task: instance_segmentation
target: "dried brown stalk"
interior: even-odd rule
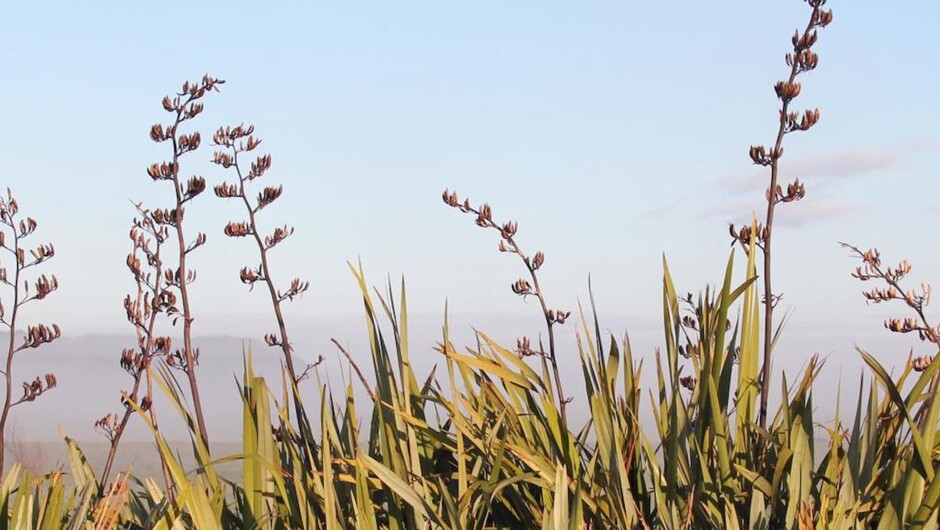
[[[167,268],[164,272],[166,287],[178,290],[182,308],[174,314],[173,323],[180,317],[183,322],[183,347],[168,358],[168,363],[184,372],[187,376],[200,437],[208,448],[208,436],[196,373],[199,352],[192,344],[192,330],[193,316],[188,286],[196,280],[196,272],[187,267],[187,256],[206,242],[206,234],[200,233],[191,241],[187,240],[183,225],[185,206],[206,189],[205,179],[200,176],[193,176],[184,183],[180,171],[180,158],[200,147],[201,137],[198,130],[186,135],[179,130],[181,125],[199,115],[204,107],[200,101],[206,94],[218,90],[218,86],[225,82],[205,75],[200,82],[185,82],[181,90],[172,97],[166,96],[162,102],[163,108],[173,116],[173,123],[165,128],[160,124],[153,125],[150,132],[151,139],[156,142],[172,142],[172,158],[169,162],[155,163],[148,168],[148,174],[155,181],[172,181],[175,193],[175,207],[170,210],[153,210],[153,220],[159,225],[169,226],[175,232],[178,248],[178,266],[176,270]]]
[[[570,312],[549,309],[544,293],[540,285],[537,272],[544,263],[545,255],[540,251],[531,257],[524,252],[514,238],[518,228],[517,223],[511,221],[504,224],[499,224],[493,221],[491,207],[485,203],[477,208],[472,208],[468,198],[461,202],[456,192],[445,190],[442,197],[446,204],[464,213],[474,214],[476,224],[481,227],[496,230],[500,235],[499,251],[517,255],[523,263],[530,279],[521,278],[511,285],[512,292],[522,297],[533,295],[538,299],[545,322],[549,341],[549,352],[543,352],[541,344],[538,351],[533,350],[527,337],[520,338],[517,344],[517,352],[522,356],[539,355],[548,359],[553,371],[553,377],[560,408],[561,419],[566,428],[568,424],[566,410],[569,401],[564,392],[557,362],[554,328],[556,324],[562,325],[569,316]]]
[[[16,400],[13,395],[13,360],[18,352],[39,347],[57,340],[62,335],[59,326],[55,324],[49,326],[42,324],[28,325],[21,343],[17,346],[17,328],[23,307],[30,303],[42,300],[58,289],[58,281],[55,275],[48,277],[44,274],[32,279],[33,287],[30,291],[30,280],[26,277],[29,269],[39,266],[54,257],[55,250],[52,244],[42,244],[28,249],[26,241],[36,231],[38,224],[33,218],[21,219],[18,204],[8,188],[6,199],[0,199],[0,247],[13,261],[12,278],[0,258],[0,282],[12,291],[12,302],[9,306],[9,315],[0,299],[0,323],[7,328],[9,335],[4,362],[5,397],[0,418],[0,475],[3,474],[5,463],[6,429],[11,411],[15,406],[32,401],[56,386],[56,377],[51,373],[22,383],[23,395]]]
[[[153,406],[153,379],[152,364],[154,359],[169,355],[173,344],[169,337],[155,336],[154,331],[159,315],[176,311],[176,298],[172,291],[168,290],[163,278],[164,270],[162,251],[170,236],[167,226],[156,223],[151,212],[137,205],[138,215],[133,221],[129,235],[134,248],[127,258],[127,265],[135,280],[136,296],[127,295],[124,302],[128,321],[134,326],[137,339],[136,348],[124,349],[120,361],[121,367],[131,375],[133,382],[130,392],[122,392],[123,413],[119,415],[111,413],[96,421],[95,428],[109,440],[109,452],[99,480],[99,496],[104,494],[122,436],[135,410],[135,404],[143,411],[148,413],[155,429],[159,429],[155,410]],[[166,461],[161,452],[160,456],[168,491],[172,485]]]
[[[254,126],[239,125],[234,127],[220,127],[213,136],[213,143],[222,149],[214,153],[213,162],[226,169],[233,169],[237,178],[237,184],[223,183],[214,188],[215,194],[223,199],[240,199],[247,215],[247,221],[229,222],[223,232],[230,237],[249,237],[256,245],[261,263],[256,267],[243,267],[240,272],[240,280],[252,289],[258,281],[266,285],[279,330],[264,337],[267,346],[279,348],[283,355],[286,369],[291,381],[293,399],[298,422],[304,422],[306,417],[297,386],[314,365],[308,365],[301,374],[296,371],[293,358],[293,348],[290,341],[283,310],[284,302],[293,300],[308,290],[310,283],[294,278],[287,289],[282,291],[276,287],[269,264],[269,255],[272,250],[293,234],[294,228],[286,226],[275,228],[269,236],[262,236],[257,219],[259,212],[279,199],[283,193],[283,186],[265,186],[253,201],[249,198],[247,186],[264,176],[272,164],[272,157],[268,154],[257,156],[247,171],[243,171],[239,156],[254,151],[262,141],[254,135]]]
[[[817,39],[817,30],[827,26],[833,19],[832,11],[822,9],[827,0],[806,0],[812,10],[808,24],[801,33],[798,29],[792,39],[793,53],[786,54],[786,63],[791,68],[787,80],[777,82],[774,87],[776,95],[780,101],[779,124],[773,147],[769,149],[763,146],[751,146],[749,156],[755,164],[770,168],[770,182],[766,192],[767,208],[763,225],[757,225],[757,245],[763,254],[764,318],[763,362],[760,394],[759,425],[765,428],[772,366],[772,350],[775,336],[773,315],[775,307],[781,298],[780,294],[774,294],[772,286],[772,241],[776,206],[781,203],[796,202],[805,196],[805,186],[797,179],[787,185],[786,192],[779,183],[780,160],[783,156],[783,141],[786,134],[799,131],[806,131],[816,124],[820,116],[819,109],[809,110],[802,113],[791,111],[790,104],[801,93],[801,84],[796,82],[799,76],[816,68],[819,56],[811,50]],[[750,242],[751,230],[748,226],[739,232],[731,225],[732,236],[746,246]]]

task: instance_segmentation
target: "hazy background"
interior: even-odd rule
[[[265,180],[285,184],[286,196],[261,216],[266,227],[292,223],[298,233],[274,253],[275,271],[284,284],[297,274],[311,282],[311,292],[287,309],[297,348],[307,359],[325,355],[324,380],[341,386],[343,372],[330,337],[349,345],[358,360],[367,361],[361,302],[345,261],[361,259],[372,284],[406,277],[412,321],[412,357],[423,374],[435,363],[445,300],[459,341],[470,345],[473,325],[511,345],[522,332],[534,337],[540,331],[538,309],[509,293],[520,265],[496,250],[497,239],[440,203],[440,192],[447,186],[477,202],[490,201],[496,218],[519,220],[519,242],[548,256],[541,277],[553,306],[575,310],[591,274],[604,326],[618,335],[628,329],[649,375],[661,328],[661,258],[665,253],[680,291],[693,291],[720,279],[730,243],[726,223],[746,219],[762,206],[765,175],[751,167],[747,146],[772,141],[778,108],[771,85],[786,73],[783,61],[793,29],[806,25],[807,6],[797,1],[741,2],[477,2],[211,3],[177,2],[15,3],[0,17],[0,99],[2,105],[0,185],[14,188],[23,212],[41,221],[36,241],[54,241],[58,255],[43,271],[57,274],[62,288],[44,304],[31,306],[23,321],[59,322],[66,336],[60,343],[18,356],[16,372],[23,379],[54,369],[62,387],[14,413],[24,437],[54,439],[60,426],[79,439],[92,438],[92,421],[119,407],[119,391],[129,383],[117,365],[121,349],[133,344],[121,301],[133,284],[124,264],[133,200],[166,207],[172,189],[147,177],[144,168],[169,154],[147,137],[151,124],[168,119],[159,102],[164,95],[207,72],[227,80],[195,124],[203,132],[204,148],[185,158],[184,173],[202,174],[214,185],[226,177],[211,163],[210,133],[221,124],[254,123],[275,163]],[[940,135],[936,131],[940,3],[831,2],[836,21],[821,34],[819,70],[806,76],[797,108],[822,107],[822,122],[808,134],[789,136],[782,171],[807,183],[806,200],[780,208],[775,285],[785,294],[781,309],[796,309],[776,354],[777,367],[793,372],[815,351],[829,358],[816,399],[823,413],[833,410],[839,380],[849,401],[858,387],[857,344],[872,350],[889,365],[900,366],[913,342],[889,335],[880,322],[890,311],[866,306],[850,273],[855,266],[836,241],[879,246],[888,262],[905,257],[914,262],[913,280],[940,280],[936,234]],[[189,232],[207,231],[210,242],[192,258],[200,277],[192,292],[213,436],[235,438],[240,417],[233,377],[241,368],[242,338],[258,339],[275,326],[262,291],[247,293],[236,277],[239,267],[256,264],[251,244],[223,237],[222,226],[242,212],[206,193],[187,210]],[[562,362],[575,395],[580,382],[573,326],[564,326]],[[264,370],[277,371],[272,351],[254,348]]]

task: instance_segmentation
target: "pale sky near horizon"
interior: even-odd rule
[[[765,176],[749,163],[748,146],[772,141],[778,105],[771,86],[787,72],[783,60],[794,28],[805,26],[808,9],[801,1],[739,2],[314,2],[242,3],[17,2],[0,19],[0,92],[5,120],[0,130],[0,187],[12,186],[24,212],[41,222],[37,241],[54,241],[59,254],[44,270],[57,274],[63,287],[31,318],[59,322],[67,334],[130,333],[120,301],[132,285],[124,264],[132,200],[167,207],[170,189],[147,178],[145,167],[169,155],[147,137],[151,123],[166,120],[161,97],[207,72],[227,81],[196,123],[206,141],[219,124],[254,123],[275,163],[265,180],[285,184],[286,197],[262,213],[267,227],[290,223],[298,232],[275,254],[276,270],[284,283],[297,274],[311,282],[311,291],[288,311],[296,326],[325,318],[359,317],[361,303],[345,262],[361,258],[373,283],[405,275],[413,314],[441,316],[445,301],[466,326],[479,314],[525,315],[535,311],[508,291],[521,271],[513,259],[496,251],[497,239],[440,202],[444,187],[492,205],[496,218],[519,220],[519,242],[548,256],[542,278],[554,306],[572,309],[586,297],[588,273],[611,329],[656,329],[661,315],[661,256],[665,253],[681,291],[693,291],[720,278],[729,248],[728,224],[762,208]],[[836,243],[841,240],[880,247],[889,262],[908,257],[914,264],[913,280],[940,280],[940,255],[934,242],[940,151],[938,81],[940,4],[929,2],[830,1],[836,21],[819,35],[819,69],[805,76],[797,108],[822,108],[822,120],[810,133],[789,136],[782,171],[807,183],[807,199],[784,207],[777,237],[777,284],[786,296],[782,306],[796,308],[790,330],[801,345],[820,338],[821,353],[850,348],[859,336],[878,335],[885,311],[866,306],[849,274],[856,265]],[[255,263],[249,242],[224,238],[220,229],[241,211],[206,192],[188,209],[189,231],[207,231],[210,242],[193,258],[200,277],[193,291],[199,334],[235,334],[267,327],[270,317],[260,292],[248,294],[236,278],[239,267]],[[215,184],[224,179],[207,140],[183,167]]]

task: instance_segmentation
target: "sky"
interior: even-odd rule
[[[67,335],[130,334],[121,301],[133,284],[124,264],[133,202],[168,207],[171,189],[146,177],[145,168],[169,155],[147,136],[152,123],[167,121],[159,100],[205,72],[226,81],[194,124],[207,140],[218,125],[252,123],[275,164],[264,180],[285,185],[285,196],[261,215],[263,226],[293,225],[297,234],[275,251],[275,272],[284,284],[297,275],[311,282],[311,290],[289,309],[289,323],[305,331],[361,321],[361,299],[345,262],[361,260],[372,284],[406,279],[410,312],[427,323],[427,352],[447,304],[455,327],[491,325],[508,343],[519,326],[536,334],[537,309],[508,290],[521,273],[519,264],[496,250],[497,239],[440,202],[445,187],[492,207],[497,220],[518,220],[520,244],[547,256],[541,277],[552,306],[573,309],[586,298],[589,274],[607,329],[640,335],[644,356],[652,353],[661,321],[662,257],[666,256],[680,292],[693,291],[720,280],[730,246],[727,226],[761,210],[766,177],[747,157],[749,145],[771,143],[778,113],[772,84],[787,73],[783,59],[795,28],[804,26],[809,9],[800,0],[757,2],[716,2],[189,2],[16,2],[0,19],[0,99],[4,104],[0,141],[0,186],[12,187],[23,211],[40,221],[39,239],[55,242],[57,255],[44,269],[57,275],[62,288],[28,318],[59,323]],[[878,347],[886,359],[902,360],[912,341],[886,336],[880,321],[896,311],[866,306],[850,273],[856,265],[837,242],[880,247],[886,260],[910,259],[915,280],[939,280],[940,253],[933,241],[937,220],[940,100],[934,96],[940,79],[939,3],[926,1],[893,3],[830,1],[836,20],[819,35],[820,67],[805,77],[797,108],[821,108],[822,120],[810,133],[788,136],[782,175],[806,182],[807,198],[782,208],[776,239],[776,281],[793,316],[780,347],[782,366],[797,367],[814,351],[831,357],[833,365],[858,366],[854,346]],[[187,211],[188,230],[208,233],[208,244],[192,258],[199,275],[193,293],[197,335],[259,336],[274,324],[261,292],[247,293],[236,271],[255,262],[249,242],[224,238],[221,228],[241,211],[206,192]],[[216,184],[225,179],[206,140],[182,169]],[[328,349],[331,332],[308,333],[309,357]]]

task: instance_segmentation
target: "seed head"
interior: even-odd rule
[[[528,281],[524,279],[518,279],[511,287],[512,291],[516,294],[525,296],[526,295],[532,294],[532,288]]]
[[[913,370],[917,372],[922,372],[926,370],[929,366],[933,359],[929,356],[923,356],[912,359],[911,364]]]
[[[232,237],[244,237],[252,233],[249,226],[247,222],[233,222],[228,223],[224,230],[225,235]]]
[[[798,83],[793,83],[782,81],[780,81],[775,84],[774,88],[778,98],[785,102],[791,101],[799,95],[801,90],[801,85]]]
[[[532,261],[532,266],[533,270],[539,270],[544,263],[545,258],[543,252],[538,251],[535,255]]]
[[[525,357],[534,356],[539,353],[532,349],[529,339],[527,337],[523,337],[517,340],[517,346],[516,351],[520,356]]]

